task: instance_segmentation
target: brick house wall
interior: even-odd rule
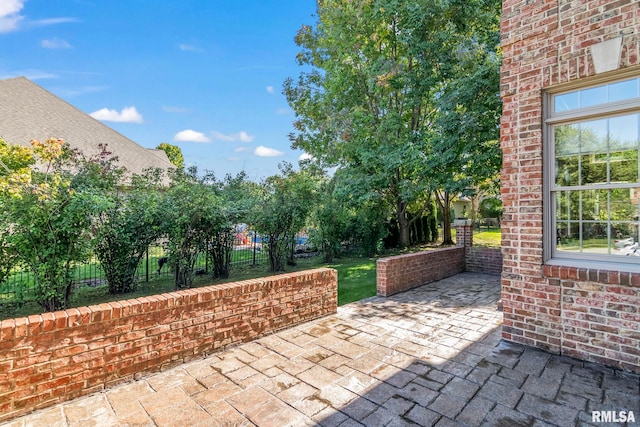
[[[0,323],[0,422],[56,403],[92,393],[121,382],[133,379],[137,374],[154,372],[191,359],[202,357],[231,344],[242,342],[291,326],[337,312],[337,271],[325,268],[187,290],[164,294],[6,320]]]
[[[503,113],[501,125],[501,144],[503,152],[502,187],[503,213],[502,230],[503,248],[502,295],[504,310],[503,337],[508,340],[633,371],[640,372],[640,275],[617,271],[545,265],[543,254],[543,97],[544,89],[595,77],[601,77],[640,65],[640,6],[635,0],[606,1],[602,0],[504,0],[501,26],[503,57],[501,73],[501,94],[503,101]],[[621,51],[614,71],[597,71],[593,53],[598,44],[621,37]]]

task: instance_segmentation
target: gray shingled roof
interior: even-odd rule
[[[34,83],[23,77],[0,80],[0,137],[8,143],[29,146],[32,139],[44,141],[49,138],[61,138],[72,147],[78,149],[88,157],[99,153],[98,144],[106,142],[108,150],[118,157],[118,164],[133,173],[141,173],[144,169],[152,167],[165,170],[173,168],[166,155],[162,150],[147,149],[143,147]]]

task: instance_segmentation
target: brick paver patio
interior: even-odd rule
[[[465,273],[388,298],[373,298],[340,307],[337,314],[274,334],[156,374],[10,421],[1,426],[203,426],[250,425],[265,426],[434,426],[574,426],[593,425],[591,411],[632,411],[640,422],[640,376],[634,375],[504,342],[500,338],[501,313],[495,308],[500,292],[499,277]]]

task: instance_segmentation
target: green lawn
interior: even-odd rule
[[[327,266],[331,268],[335,268],[338,272],[338,305],[342,305],[376,295],[376,260],[372,258],[352,258],[339,261]]]
[[[501,229],[490,229],[488,230],[475,230],[473,237],[473,245],[476,246],[501,247]]]

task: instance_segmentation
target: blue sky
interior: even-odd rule
[[[258,180],[275,173],[279,162],[286,161],[297,164],[302,152],[291,149],[288,135],[292,130],[293,113],[282,94],[282,84],[287,77],[296,78],[302,70],[294,60],[299,50],[292,39],[302,24],[314,25],[316,0],[107,0],[0,0],[0,79],[24,76],[143,146],[151,148],[165,141],[182,148],[187,165],[197,165],[200,171],[213,170],[218,177],[245,170],[252,179]]]

